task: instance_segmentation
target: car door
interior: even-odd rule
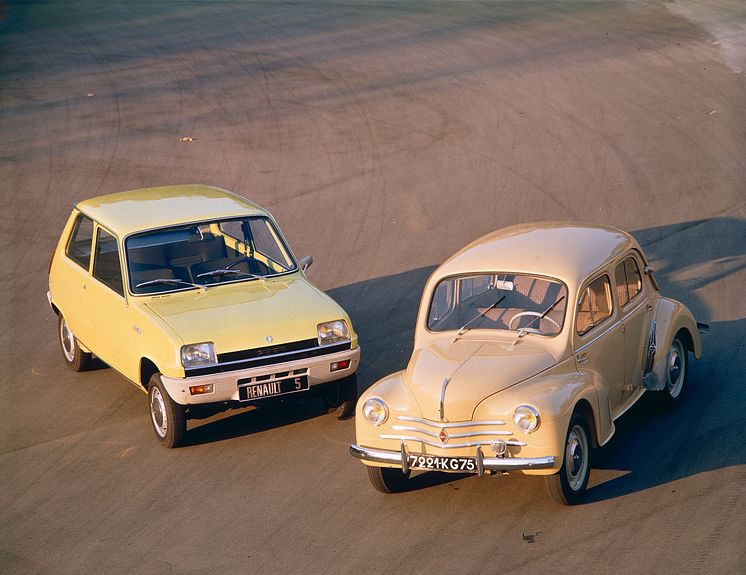
[[[108,364],[130,378],[136,377],[136,373],[132,373],[137,363],[137,351],[133,341],[137,334],[133,330],[133,323],[125,294],[119,243],[116,237],[100,225],[96,225],[91,280],[86,291],[86,312],[91,341],[92,351]]]
[[[574,353],[576,360],[577,370],[582,373],[590,373],[599,388],[599,399],[606,397],[612,417],[618,412],[623,400],[623,389],[625,374],[625,340],[621,325],[618,319],[618,312],[613,305],[610,276],[605,272],[586,282],[580,291],[577,303],[574,330]]]
[[[625,255],[617,264],[614,271],[615,291],[618,306],[620,310],[621,322],[625,338],[625,384],[623,392],[623,401],[629,399],[641,386],[647,348],[645,344],[649,335],[654,312],[650,293],[645,290],[640,269],[639,256],[632,252]]]

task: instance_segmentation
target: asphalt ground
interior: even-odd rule
[[[746,10],[741,2],[221,2],[90,1],[0,3],[0,390],[0,571],[4,573],[539,573],[746,573],[746,380],[743,367],[746,338],[746,58]],[[49,257],[73,203],[90,196],[141,187],[198,181],[232,189],[272,210],[297,254],[315,256],[309,277],[347,308],[362,339],[361,389],[407,364],[419,291],[432,268],[472,239],[501,226],[540,219],[567,219],[619,226],[635,233],[657,270],[664,294],[680,299],[713,328],[704,341],[704,359],[692,365],[685,404],[664,414],[644,400],[617,422],[616,436],[596,454],[587,504],[565,509],[548,501],[541,478],[512,475],[488,478],[423,476],[411,492],[387,497],[372,490],[361,463],[347,455],[355,422],[335,420],[313,401],[267,410],[244,411],[194,424],[188,447],[167,451],[151,435],[144,395],[110,368],[72,374],[63,363],[45,296]]]

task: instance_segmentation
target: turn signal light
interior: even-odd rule
[[[214,388],[212,383],[202,385],[194,386],[190,386],[190,395],[197,395],[209,393],[213,392]]]
[[[349,369],[351,361],[348,359],[349,360],[344,360],[336,362],[331,363],[330,366],[330,371],[332,372],[345,369]]]

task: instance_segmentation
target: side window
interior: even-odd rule
[[[66,250],[66,255],[71,259],[77,263],[87,271],[89,268],[91,254],[93,234],[93,221],[80,213],[75,223]]]
[[[432,322],[437,322],[449,313],[453,308],[453,291],[454,281],[442,281],[437,286],[431,305],[430,317]]]
[[[633,257],[627,257],[615,267],[615,279],[617,295],[620,306],[624,306],[640,292],[642,288],[642,281],[638,265]]]
[[[93,276],[112,289],[120,295],[124,296],[119,253],[119,248],[116,238],[100,227],[98,230],[93,271]]]
[[[580,336],[586,333],[611,315],[611,298],[610,281],[608,276],[603,275],[590,283],[583,291],[578,306],[576,325],[576,330]]]
[[[478,275],[480,276],[468,277],[459,280],[459,301],[461,302],[485,292],[490,288],[491,276],[487,275]]]

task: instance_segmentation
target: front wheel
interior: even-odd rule
[[[571,419],[566,437],[564,453],[562,466],[558,473],[545,477],[545,484],[550,498],[555,502],[566,505],[573,505],[580,502],[588,484],[591,466],[591,445],[586,418],[581,413],[575,413]]]
[[[58,318],[58,335],[61,349],[65,363],[74,371],[84,371],[90,368],[93,360],[91,353],[82,350],[78,341],[70,329],[63,315],[59,313]]]
[[[339,419],[348,419],[354,415],[355,408],[357,397],[357,382],[356,373],[339,380],[328,384],[324,394],[324,400],[327,406],[329,413],[334,415]]]
[[[183,443],[186,435],[186,417],[184,408],[171,399],[164,387],[159,372],[150,378],[148,390],[150,418],[156,437],[161,444],[169,448],[177,447]]]
[[[406,490],[409,482],[409,473],[404,474],[400,468],[395,468],[366,466],[370,482],[377,491],[388,494],[401,492]]]

